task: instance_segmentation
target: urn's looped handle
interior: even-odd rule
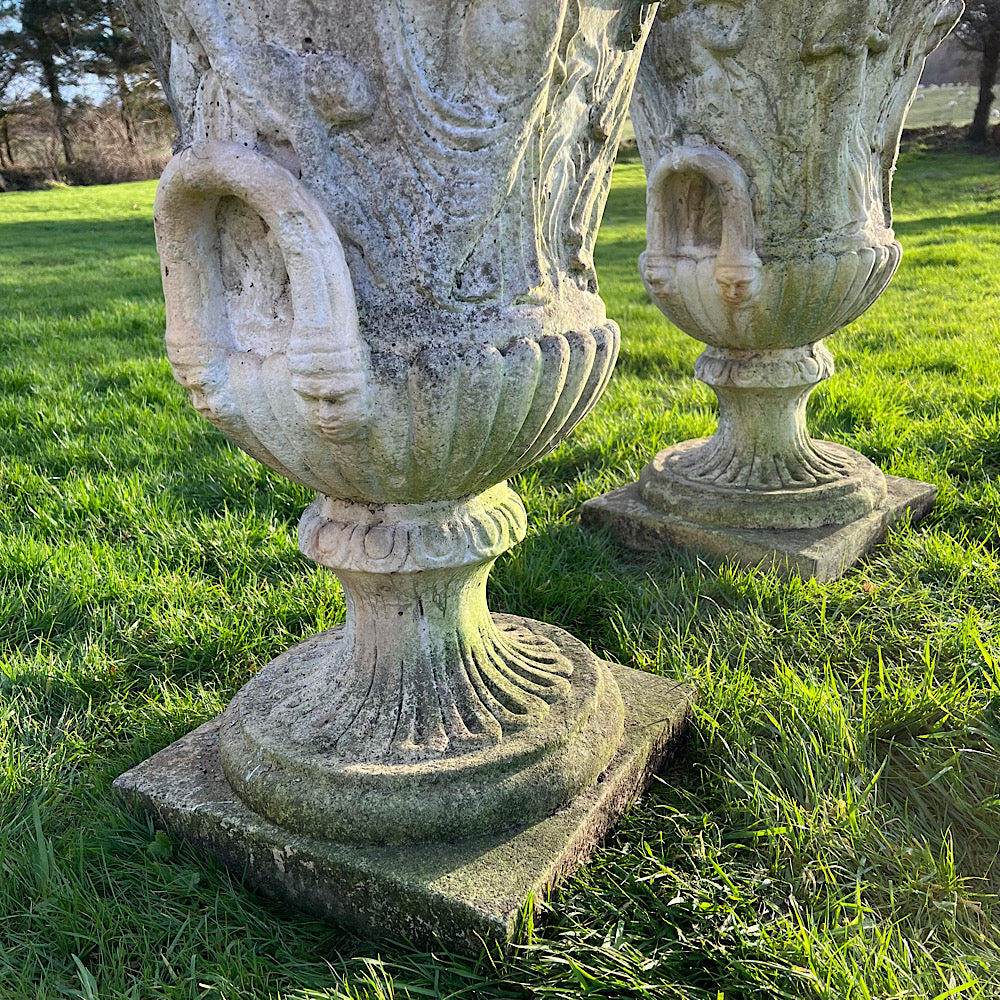
[[[218,214],[223,198],[235,198],[264,220],[283,258],[293,318],[284,343],[274,343],[274,353],[284,352],[301,411],[321,432],[335,438],[351,437],[367,422],[368,351],[360,337],[354,289],[340,239],[320,204],[298,179],[273,160],[237,142],[203,142],[186,149],[171,160],[161,179],[154,212],[166,304],[168,353],[178,381],[188,389],[197,408],[224,429],[238,414],[236,401],[227,399],[228,365],[235,356],[245,361],[251,352],[241,350],[231,320],[222,269]]]
[[[649,176],[647,195],[647,249],[640,259],[640,270],[653,298],[670,299],[676,294],[676,273],[679,260],[694,254],[715,257],[714,275],[719,294],[726,304],[735,308],[746,306],[753,300],[759,289],[761,262],[755,250],[755,225],[749,181],[745,172],[735,160],[716,147],[678,147],[663,156]],[[687,212],[694,228],[700,223],[691,188],[674,183],[683,173],[708,182],[715,191],[721,211],[721,234],[716,245],[683,247],[676,216],[680,207]],[[685,199],[689,204],[679,207],[677,199]]]

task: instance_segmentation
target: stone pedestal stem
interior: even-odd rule
[[[886,500],[886,477],[864,457],[840,445],[812,440],[806,426],[806,403],[817,383],[833,374],[833,358],[820,343],[794,349],[738,350],[710,347],[697,359],[696,375],[716,392],[720,410],[718,429],[712,438],[685,442],[660,452],[639,476],[639,492],[652,508],[689,520],[737,527],[779,529],[820,527],[864,517]]]
[[[716,433],[702,449],[697,464],[682,463],[689,477],[720,485],[759,489],[772,489],[820,484],[831,481],[844,472],[839,464],[823,456],[808,433],[805,414],[807,401],[816,385],[833,373],[833,358],[820,343],[794,350],[742,351],[708,348],[697,361],[695,376],[713,388],[719,402],[719,423]]]
[[[304,515],[300,538],[306,555],[333,569],[343,583],[348,615],[339,654],[345,663],[344,685],[331,694],[330,712],[316,720],[340,746],[350,745],[366,759],[409,761],[488,746],[548,715],[550,702],[568,694],[572,667],[554,652],[537,663],[500,633],[490,616],[486,596],[487,577],[497,557],[524,537],[524,509],[514,492],[502,487],[464,504],[395,505],[378,511],[382,523],[345,524],[341,519],[355,506],[370,519],[373,509],[320,499]],[[417,520],[438,514],[439,522]]]
[[[300,545],[306,556],[333,569],[343,583],[347,604],[347,625],[306,641],[272,662],[234,697],[220,727],[220,760],[231,786],[256,812],[289,829],[346,843],[396,843],[468,836],[540,820],[592,783],[609,762],[622,737],[622,699],[606,666],[568,635],[523,619],[490,615],[486,599],[487,576],[496,558],[525,536],[525,513],[519,498],[503,484],[465,501],[371,506],[319,497],[300,522]]]

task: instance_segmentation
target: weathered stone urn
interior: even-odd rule
[[[675,543],[823,578],[837,575],[883,535],[888,524],[905,512],[922,516],[933,502],[933,488],[887,477],[865,457],[841,445],[811,439],[806,426],[806,401],[814,387],[833,373],[833,358],[821,341],[862,314],[884,292],[902,254],[891,227],[890,187],[902,125],[926,57],[952,27],[962,10],[961,0],[828,0],[810,5],[784,0],[713,0],[703,3],[663,2],[644,54],[631,111],[648,182],[647,248],[640,260],[640,274],[653,301],[678,327],[707,346],[694,371],[719,397],[719,426],[713,437],[667,447],[643,471],[637,485],[591,502],[585,515],[592,523],[609,524],[637,548]]]
[[[485,584],[493,561],[525,535],[525,510],[504,481],[559,443],[595,404],[611,373],[620,337],[598,296],[591,251],[649,17],[644,5],[613,0],[390,0],[378,4],[308,0],[129,0],[133,23],[155,57],[180,130],[178,150],[161,181],[154,213],[167,308],[167,347],[175,373],[204,417],[257,460],[318,494],[299,524],[301,551],[339,575],[347,600],[347,623],[288,651],[258,673],[221,717],[118,780],[167,826],[203,845],[264,891],[370,931],[464,943],[509,936],[519,908],[589,850],[665,754],[683,718],[690,691],[607,665],[561,629],[488,611]]]

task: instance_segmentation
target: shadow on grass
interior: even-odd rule
[[[154,244],[153,221],[150,216],[138,215],[134,218],[119,219],[71,219],[56,221],[32,221],[0,223],[0,260],[8,256],[17,260],[17,268],[73,266],[80,264],[81,260],[90,262],[91,266],[112,256],[120,256],[151,252]]]
[[[67,582],[50,578],[43,567],[36,567],[30,578],[17,570],[0,567],[0,590],[4,594],[0,609],[0,653],[7,654],[15,650],[28,652],[55,640],[66,649],[66,657],[78,661],[81,654],[74,641],[92,629],[92,618]]]
[[[970,441],[956,442],[950,439],[942,441],[942,445],[947,444],[948,461],[947,472],[956,482],[978,482],[985,478],[996,478],[1000,473],[1000,441],[992,437],[982,437]]]
[[[607,450],[597,445],[584,445],[573,440],[569,445],[563,444],[556,451],[545,456],[532,465],[529,474],[541,484],[562,487],[565,483],[580,479],[588,478],[607,467]],[[521,492],[515,484],[515,491]]]
[[[672,634],[684,633],[694,618],[703,621],[728,603],[707,566],[695,555],[667,548],[655,553],[638,553],[623,547],[607,529],[587,530],[575,516],[565,521],[546,524],[523,541],[493,570],[490,593],[492,609],[547,621],[570,632],[600,655],[610,654],[627,665],[633,657],[625,645],[640,638],[639,632],[663,630]]]
[[[963,229],[975,227],[995,227],[1000,224],[1000,210],[990,210],[974,214],[963,215],[960,220],[953,215],[928,216],[910,220],[894,222],[893,228],[898,239],[904,240],[927,235],[936,235],[936,239],[926,242],[923,246],[946,245],[953,242],[953,235],[949,232],[959,225]],[[941,264],[942,260],[931,260],[930,264]],[[956,257],[954,264],[961,265],[962,261]],[[911,262],[908,266],[919,265],[919,261]]]
[[[108,455],[106,437],[115,429],[93,421],[87,427],[77,430],[71,443],[61,441],[55,436],[45,437],[32,428],[23,433],[0,433],[0,439],[8,453],[15,454],[43,480],[57,482],[86,475],[120,478],[122,474],[139,470],[155,473],[159,470],[181,474],[173,477],[169,494],[194,511],[206,513],[218,508],[221,502],[243,509],[247,507],[247,495],[257,489],[257,479],[246,475],[243,469],[234,469],[229,442],[209,428],[184,435],[183,462],[179,465],[166,465],[144,435],[120,435],[115,442],[114,455]],[[179,450],[175,441],[171,451],[175,453]]]
[[[879,784],[882,798],[906,814],[911,825],[921,833],[921,842],[903,847],[902,851],[923,852],[941,874],[938,884],[928,884],[928,897],[948,895],[947,869],[952,867],[973,892],[1000,893],[1000,850],[997,843],[997,799],[1000,794],[1000,778],[992,765],[1000,751],[1000,731],[995,713],[989,709],[977,718],[967,720],[964,733],[957,733],[946,712],[928,713],[913,725],[894,732],[891,726],[876,734],[875,743],[884,767]]]
[[[151,219],[145,216],[135,219],[50,222],[31,222],[0,224],[0,293],[10,304],[7,308],[29,320],[59,319],[68,320],[85,315],[111,301],[157,300],[160,294],[160,282]]]

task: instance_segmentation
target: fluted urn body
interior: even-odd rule
[[[167,309],[167,345],[175,373],[205,417],[253,457],[318,494],[299,525],[302,551],[340,576],[347,596],[347,624],[291,650],[266,668],[233,700],[221,731],[221,760],[232,787],[255,811],[292,830],[358,843],[464,836],[545,816],[594,780],[616,750],[622,729],[622,702],[608,668],[563,632],[527,620],[490,616],[484,594],[490,565],[525,534],[524,507],[502,482],[554,447],[595,404],[611,372],[620,338],[597,293],[591,251],[650,13],[642,5],[611,0],[388,0],[383,4],[301,0],[129,0],[135,25],[155,56],[180,132],[179,151],[163,175],[155,211]]]
[[[653,508],[720,525],[753,528],[808,528],[854,521],[875,510],[886,498],[885,478],[870,462],[848,448],[810,439],[805,422],[806,399],[816,384],[833,373],[832,357],[820,341],[863,313],[882,293],[899,263],[901,251],[892,231],[890,187],[903,122],[926,56],[952,27],[962,10],[961,0],[829,0],[807,5],[784,0],[724,0],[694,4],[670,0],[661,6],[644,55],[631,111],[648,180],[647,248],[639,263],[643,281],[657,306],[684,331],[707,345],[695,372],[720,398],[720,427],[712,439],[684,443],[660,453],[639,479],[643,498]]]

